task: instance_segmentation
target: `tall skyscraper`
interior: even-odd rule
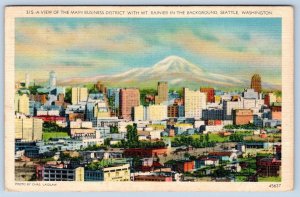
[[[25,76],[25,87],[28,88],[30,83],[30,78],[28,73],[26,73]]]
[[[55,87],[56,85],[56,73],[53,71],[52,70],[49,74],[49,86],[51,87]]]
[[[256,90],[254,91],[260,93],[262,88],[261,83],[261,78],[259,74],[254,74],[251,79],[251,89],[252,89]]]
[[[206,99],[207,99],[206,101],[210,103],[214,103],[215,102],[215,98],[214,95],[215,97],[215,92],[214,88],[200,88],[200,92],[206,93],[206,97],[207,95]]]
[[[198,90],[194,91],[187,88],[184,88],[183,92],[184,94],[184,105],[185,117],[187,118],[191,118],[200,119],[202,116],[202,109],[206,108],[206,94],[201,92]]]
[[[155,104],[160,104],[166,101],[168,101],[168,83],[166,82],[158,82],[157,91],[158,91],[158,95],[156,96],[155,97]]]
[[[140,94],[139,89],[133,88],[128,88],[130,89],[124,88],[126,89],[121,89],[120,92],[119,96],[120,114],[119,114],[121,118],[128,120],[132,120],[133,112],[133,108],[140,105]]]
[[[88,96],[88,92],[87,88],[75,87],[73,87],[72,90],[72,104],[77,104],[82,101],[87,101]]]
[[[28,115],[29,113],[29,96],[26,94],[20,95],[16,94],[15,97],[15,111],[21,113]]]

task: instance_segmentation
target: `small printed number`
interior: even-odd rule
[[[281,187],[281,184],[270,184],[269,187],[272,188],[277,188]]]

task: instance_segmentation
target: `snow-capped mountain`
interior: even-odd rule
[[[168,56],[151,67],[143,68],[133,68],[127,71],[118,74],[110,75],[100,75],[92,77],[86,78],[74,78],[60,82],[63,84],[67,84],[86,83],[91,82],[95,83],[95,81],[100,80],[107,83],[111,85],[132,86],[137,86],[135,87],[143,86],[143,84],[155,84],[159,81],[167,81],[171,86],[190,87],[210,86],[223,87],[249,87],[249,79],[240,79],[233,77],[217,73],[208,72],[201,68],[201,66],[193,64],[185,59],[177,56]]]

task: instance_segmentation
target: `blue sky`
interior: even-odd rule
[[[260,73],[266,82],[281,85],[281,18],[168,18],[90,18],[17,18],[16,23],[16,80],[23,80],[25,73],[29,73],[31,77],[37,80],[46,80],[49,70],[54,70],[57,74],[59,79],[114,74],[138,67],[149,67],[170,55],[180,56],[206,70],[212,72],[226,74],[240,78],[248,77],[253,73]]]

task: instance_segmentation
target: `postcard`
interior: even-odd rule
[[[7,191],[197,191],[289,191],[293,189],[294,166],[294,61],[293,8],[289,6],[7,6],[5,11],[5,186]]]

